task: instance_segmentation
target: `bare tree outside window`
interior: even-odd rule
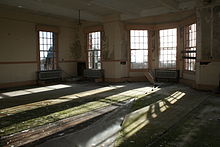
[[[43,71],[48,70],[52,70],[56,69],[56,58],[55,41],[55,33],[53,32],[39,31],[39,40],[40,62],[40,70]]]

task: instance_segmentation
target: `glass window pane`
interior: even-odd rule
[[[131,56],[131,69],[146,69],[148,66],[148,31],[146,30],[130,30],[130,38]]]
[[[55,42],[54,34],[53,32],[49,32],[39,31],[39,44],[40,60],[40,70],[52,70],[56,69],[56,67],[55,63],[56,59],[55,60],[56,56],[55,51],[53,44],[53,42]]]
[[[188,53],[185,53],[184,64],[184,69],[187,70],[193,71],[195,70],[196,56],[196,24],[194,24],[187,26],[185,29],[185,51],[192,51]]]
[[[101,62],[100,64],[101,58],[101,32],[93,32],[88,34],[88,61],[89,69],[101,69]]]
[[[159,67],[162,68],[175,68],[176,66],[176,56],[177,38],[177,30],[175,27],[174,29],[170,29],[162,30],[159,31],[160,41],[160,46],[159,63]]]

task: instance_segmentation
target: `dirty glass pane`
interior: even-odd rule
[[[159,31],[160,43],[159,60],[159,67],[162,68],[176,68],[176,59],[177,41],[177,29],[175,28],[173,29],[169,29],[161,30]]]
[[[148,68],[148,31],[146,30],[130,30],[130,47],[131,53],[130,51],[131,59],[131,69],[144,69]]]
[[[55,34],[56,33],[52,32],[39,31],[39,48],[40,54],[39,52],[40,58],[40,69],[41,71],[48,70],[52,70],[56,69],[56,58],[55,41]]]
[[[184,55],[185,59],[184,57],[184,69],[187,70],[191,71],[195,71],[196,55],[196,24],[192,24],[188,26],[185,29],[185,51],[186,53]],[[195,58],[192,58],[193,57]]]
[[[88,65],[89,69],[101,69],[101,32],[93,32],[88,34]]]

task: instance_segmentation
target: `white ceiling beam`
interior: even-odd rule
[[[179,6],[179,3],[175,0],[159,0],[160,3],[164,6],[170,9],[177,10],[178,10]]]

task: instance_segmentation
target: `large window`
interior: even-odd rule
[[[175,27],[174,29],[170,29],[160,30],[159,32],[160,42],[159,59],[159,67],[162,68],[168,68],[173,69],[171,68],[176,68],[176,59],[177,41],[177,30]]]
[[[131,64],[131,69],[144,69],[148,68],[148,31],[146,30],[130,30],[130,46]]]
[[[88,34],[88,68],[91,69],[101,69],[101,32],[92,32]]]
[[[56,42],[55,40],[56,36],[54,32],[39,31],[39,45],[40,65],[40,69],[41,71],[48,70],[52,70],[56,69],[56,63],[57,65],[56,58],[57,58],[56,51]]]
[[[185,27],[185,44],[184,57],[183,55],[184,61],[184,69],[190,71],[195,71],[196,55],[196,24],[192,24],[190,25]]]

